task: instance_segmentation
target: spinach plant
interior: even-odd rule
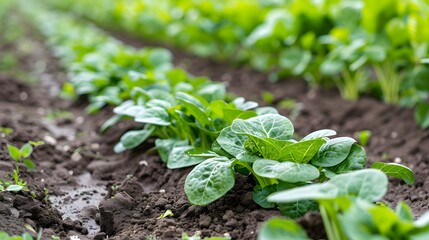
[[[415,221],[410,209],[405,203],[399,203],[395,212],[383,204],[373,204],[373,202],[380,200],[387,191],[387,177],[383,172],[373,169],[366,169],[336,176],[324,183],[320,183],[275,193],[268,197],[268,201],[273,202],[292,202],[306,200],[318,201],[319,206],[326,232],[329,240],[352,239],[350,240],[367,239],[423,239],[429,236],[429,227],[428,214],[424,214],[419,220]],[[303,230],[295,223],[285,219],[272,219],[267,222],[260,231],[259,239],[282,239],[275,233],[281,233],[286,236],[290,235],[297,236],[297,239],[309,239]]]
[[[234,186],[235,178],[235,171],[246,175],[251,174],[256,184],[253,195],[255,202],[264,207],[269,208],[277,206],[284,214],[293,217],[298,217],[317,207],[313,202],[305,201],[279,205],[267,202],[266,197],[270,194],[277,191],[307,185],[313,182],[322,182],[336,175],[364,168],[366,157],[364,149],[358,145],[354,139],[346,137],[329,139],[329,137],[336,135],[335,131],[326,129],[314,132],[297,141],[293,139],[294,127],[287,117],[276,114],[266,114],[246,119],[235,119],[230,126],[222,130],[212,147],[212,151],[199,152],[194,150],[189,152],[192,156],[207,157],[209,158],[194,168],[188,176],[185,183],[185,192],[190,202],[197,205],[205,205],[220,198]]]
[[[41,141],[36,142],[30,141],[25,144],[20,148],[18,148],[12,145],[8,144],[7,145],[8,152],[10,157],[15,161],[15,166],[10,175],[14,182],[11,182],[6,180],[0,179],[0,191],[19,191],[25,189],[27,189],[26,182],[20,178],[20,164],[22,164],[29,170],[35,170],[36,167],[33,161],[29,159],[29,158],[33,152],[34,148],[32,147],[37,147],[45,143]]]

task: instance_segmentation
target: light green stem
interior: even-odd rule
[[[397,104],[399,101],[399,90],[401,82],[401,76],[397,72],[392,62],[388,61],[380,65],[375,67],[374,69],[378,79],[383,96],[383,100],[387,103]]]
[[[320,213],[324,224],[327,235],[329,240],[346,240],[345,234],[343,232],[341,228],[341,226],[337,216],[337,213],[330,203],[325,202],[321,201],[322,202],[319,202]]]

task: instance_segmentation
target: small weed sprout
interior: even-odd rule
[[[356,133],[355,136],[357,139],[360,145],[366,147],[369,142],[372,135],[372,132],[368,130],[363,130]]]
[[[167,217],[171,217],[175,215],[173,214],[172,210],[169,209],[167,210],[156,219],[160,219],[165,218]]]
[[[20,178],[20,172],[19,165],[22,164],[29,170],[35,170],[36,167],[33,161],[29,158],[33,152],[35,148],[44,144],[44,141],[29,141],[28,143],[24,144],[21,148],[17,148],[17,147],[10,144],[7,144],[8,153],[13,160],[15,161],[15,165],[10,176],[13,180],[13,182],[7,181],[0,178],[0,191],[13,191],[28,190],[27,183]]]

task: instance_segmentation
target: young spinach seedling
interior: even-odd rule
[[[20,178],[19,174],[20,176],[19,164],[24,164],[28,170],[35,170],[35,165],[33,161],[29,159],[30,156],[34,150],[33,146],[36,147],[43,145],[45,143],[42,141],[30,141],[23,145],[20,149],[10,144],[7,145],[8,152],[10,156],[15,162],[15,166],[12,172],[11,177],[14,183],[1,179],[0,180],[0,191],[19,191],[27,188],[26,185],[27,183]]]
[[[25,143],[20,149],[10,144],[7,144],[8,151],[11,158],[17,162],[16,166],[18,169],[18,164],[23,164],[30,170],[35,170],[35,165],[33,161],[29,159],[29,158],[33,151],[33,147],[31,143]]]

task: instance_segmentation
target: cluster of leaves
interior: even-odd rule
[[[387,102],[416,108],[415,117],[418,123],[424,128],[429,127],[429,106],[427,102],[429,89],[428,81],[429,69],[427,65],[429,34],[429,15],[426,10],[429,6],[425,0],[408,1],[398,0],[385,0],[378,2],[368,0],[350,1],[346,0],[328,1],[297,0],[291,1],[242,1],[238,0],[216,1],[183,0],[179,1],[167,0],[161,3],[148,0],[142,1],[116,0],[92,2],[81,1],[62,1],[44,0],[55,6],[73,11],[109,26],[113,24],[143,36],[166,41],[203,56],[217,57],[249,62],[254,67],[261,70],[278,72],[272,76],[296,75],[305,77],[311,84],[335,84],[345,99],[356,100],[361,92],[372,93]]]
[[[408,239],[413,240],[429,238],[429,213],[425,214],[414,222],[414,217],[409,206],[402,202],[397,204],[396,211],[381,203],[372,203],[380,200],[384,196],[387,191],[387,186],[388,182],[387,177],[383,172],[373,169],[366,169],[358,171],[335,176],[325,183],[320,183],[275,193],[268,197],[268,201],[273,202],[287,203],[297,201],[310,200],[318,203],[327,235],[329,240],[352,239]],[[263,240],[268,239],[272,240],[283,239],[287,236],[293,239],[310,239],[302,228],[293,221],[281,218],[274,218],[265,223],[259,234],[259,239]]]
[[[302,216],[309,211],[318,209],[314,201],[299,201],[278,204],[267,201],[267,196],[278,191],[300,187],[323,181],[345,173],[363,169],[366,162],[366,154],[364,149],[356,143],[354,139],[348,137],[328,138],[336,135],[335,131],[327,129],[316,131],[307,135],[299,141],[293,139],[294,127],[287,117],[276,114],[266,114],[247,119],[235,119],[230,127],[224,128],[212,146],[212,151],[196,149],[187,152],[193,157],[209,157],[193,169],[187,177],[185,184],[185,192],[191,203],[198,205],[206,205],[218,199],[224,195],[235,185],[235,172],[247,175],[251,174],[256,183],[253,194],[254,201],[264,208],[278,207],[283,214],[294,218]],[[414,177],[412,171],[405,167],[395,164],[375,163],[373,167],[381,170],[392,176],[404,179],[408,183],[414,183]]]

